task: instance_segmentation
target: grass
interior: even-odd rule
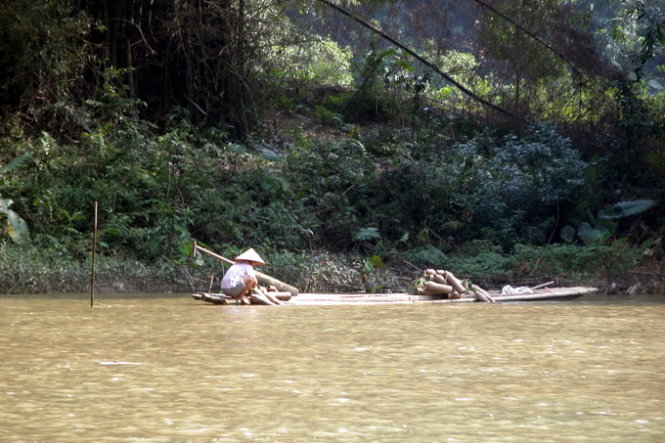
[[[486,288],[496,288],[505,284],[522,285],[534,285],[553,279],[558,286],[583,285],[603,288],[614,282],[620,290],[640,281],[647,292],[660,293],[665,289],[663,278],[663,258],[645,254],[641,249],[610,246],[587,247],[567,245],[553,245],[545,247],[520,246],[510,255],[489,251],[468,255],[447,255],[445,262],[422,264],[418,266],[450,270],[461,278],[468,278]],[[396,259],[380,267],[368,266],[366,257],[356,254],[331,254],[324,252],[309,253],[285,251],[271,254],[268,265],[260,271],[297,287],[303,292],[412,292],[421,271],[405,260]],[[215,289],[224,270],[219,262],[209,258],[197,263],[192,259],[146,263],[125,257],[98,256],[96,272],[96,291],[102,293],[182,293],[209,288],[211,275],[215,277]],[[88,293],[90,288],[90,261],[32,247],[0,244],[0,293]]]
[[[91,263],[89,259],[80,259],[54,251],[47,251],[29,246],[17,246],[0,244],[0,293],[14,294],[21,293],[37,294],[42,293],[87,293],[90,289]],[[168,263],[146,264],[130,259],[98,256],[96,267],[96,288],[98,292],[170,292],[187,290],[186,280],[177,265]]]

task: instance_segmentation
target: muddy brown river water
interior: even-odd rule
[[[573,301],[505,304],[340,306],[216,306],[196,302],[187,294],[176,296],[99,296],[93,309],[85,296],[0,296],[0,442],[42,441],[247,442],[660,442],[665,440],[665,296],[616,297],[586,296]]]

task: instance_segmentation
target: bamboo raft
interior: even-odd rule
[[[287,292],[278,292],[274,293],[286,305],[367,305],[390,304],[443,304],[472,303],[478,301],[476,297],[464,297],[456,299],[449,299],[442,295],[397,293],[386,294],[358,293],[303,293],[293,296]],[[532,294],[503,294],[499,291],[488,291],[496,303],[511,302],[520,302],[568,300],[597,292],[597,288],[591,287],[560,287],[558,288],[546,288],[534,290]],[[199,292],[192,295],[194,299],[215,304],[236,304],[235,300],[223,294]]]
[[[401,293],[300,293],[297,288],[267,275],[255,272],[260,284],[265,285],[253,289],[256,293],[252,303],[264,304],[269,303],[264,296],[269,294],[283,304],[294,305],[329,305],[352,304],[360,305],[385,304],[444,304],[478,302],[519,302],[574,299],[583,295],[598,292],[597,288],[589,287],[569,287],[549,288],[552,281],[530,288],[515,288],[527,290],[523,292],[488,291],[466,280],[459,280],[452,272],[442,269],[425,269],[416,288],[417,294]],[[191,295],[196,300],[220,305],[237,303],[233,298],[222,293],[196,292]],[[229,264],[235,263],[201,246],[194,242],[194,252],[200,251]]]

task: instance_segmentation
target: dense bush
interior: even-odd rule
[[[354,139],[330,143],[317,142],[299,147],[288,155],[284,172],[285,179],[291,183],[293,193],[292,208],[296,211],[301,222],[302,229],[312,233],[315,246],[321,246],[337,250],[344,250],[351,245],[353,235],[360,226],[363,214],[376,209],[368,207],[367,188],[375,178],[375,165],[362,144]]]
[[[92,203],[100,203],[100,245],[105,253],[128,253],[146,259],[181,256],[188,242],[194,237],[214,245],[254,245],[273,250],[297,250],[320,248],[341,251],[352,249],[387,254],[390,250],[435,247],[447,253],[466,242],[480,237],[509,249],[516,243],[545,243],[553,226],[557,205],[573,198],[583,182],[584,164],[566,140],[549,127],[537,127],[524,138],[481,136],[463,143],[449,145],[421,156],[405,155],[411,149],[403,146],[388,163],[379,164],[360,142],[350,139],[328,142],[304,140],[282,154],[267,157],[252,148],[227,141],[223,132],[203,133],[180,119],[161,132],[121,117],[101,123],[76,141],[61,145],[46,133],[23,148],[31,157],[32,169],[23,171],[10,189],[15,202],[14,209],[26,219],[37,241],[83,255],[92,225]]]
[[[472,213],[470,237],[482,237],[496,242],[509,249],[518,242],[542,244],[548,241],[555,226],[559,204],[574,202],[584,184],[584,172],[586,164],[580,157],[579,151],[572,148],[570,140],[559,135],[554,128],[543,125],[534,127],[523,139],[513,135],[488,139],[481,137],[455,146],[454,151],[459,157],[461,165],[468,176],[465,203],[468,210]]]
[[[554,230],[559,205],[574,201],[583,185],[585,164],[566,138],[562,137],[551,126],[535,126],[524,138],[514,135],[502,136],[480,135],[463,143],[451,143],[417,158],[401,156],[395,166],[380,173],[372,188],[370,205],[374,208],[362,222],[366,225],[377,226],[382,236],[392,243],[407,238],[410,246],[432,244],[449,251],[461,243],[480,238],[502,245],[508,251],[518,242],[541,244],[547,242]]]

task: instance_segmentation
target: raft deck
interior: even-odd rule
[[[423,295],[403,293],[382,294],[364,293],[302,293],[285,301],[285,305],[346,305],[403,304],[439,304],[472,303],[477,301],[475,297],[465,297],[458,299],[448,299],[438,295]],[[546,288],[535,290],[533,294],[514,294],[504,295],[497,291],[488,291],[497,303],[508,302],[520,302],[575,299],[580,296],[597,292],[597,288],[589,287],[564,287],[560,288]],[[195,299],[217,304],[224,304],[228,297],[222,294],[202,293],[192,295]],[[227,303],[235,303],[232,299]]]
[[[448,299],[438,295],[421,295],[401,293],[389,294],[369,294],[365,293],[345,294],[302,293],[292,298],[287,304],[302,305],[358,304],[412,304],[421,303],[439,304],[470,303],[477,302],[476,297],[465,297],[458,299]],[[517,302],[573,299],[583,295],[597,292],[597,288],[589,287],[567,287],[563,288],[550,288],[536,291],[532,294],[517,294],[503,295],[498,291],[487,291],[497,303],[502,302]]]

